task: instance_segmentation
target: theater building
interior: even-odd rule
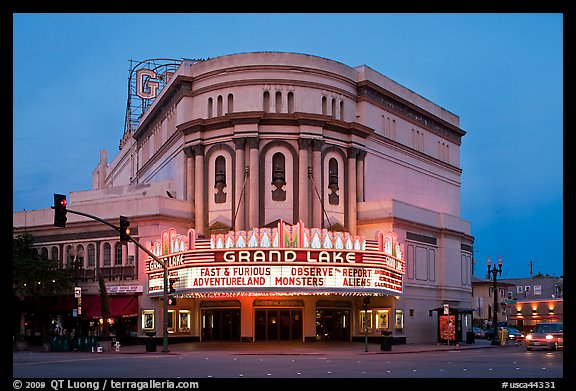
[[[455,115],[366,66],[351,67],[328,59],[297,53],[259,52],[228,55],[204,60],[148,60],[134,65],[130,73],[126,123],[117,154],[110,163],[104,149],[92,176],[93,189],[68,193],[68,209],[90,213],[118,226],[120,214],[129,218],[132,237],[154,254],[154,258],[131,243],[122,246],[116,231],[87,217],[69,213],[66,228],[53,227],[53,209],[14,212],[15,233],[31,232],[38,252],[68,265],[78,262],[83,296],[98,295],[97,275],[105,275],[110,297],[133,297],[129,311],[115,314],[131,324],[133,335],[143,336],[150,331],[161,337],[164,323],[162,294],[164,287],[162,262],[166,264],[176,303],[168,308],[168,336],[174,340],[219,341],[351,341],[377,337],[389,330],[397,343],[437,342],[439,322],[435,311],[447,303],[455,317],[460,340],[471,326],[471,265],[473,240],[469,223],[460,216],[460,148],[463,132]]]

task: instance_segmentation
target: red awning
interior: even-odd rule
[[[109,296],[110,314],[111,318],[128,317],[138,316],[138,295],[127,295],[125,296]],[[101,296],[87,296],[82,298],[82,315],[84,319],[97,319],[101,318]]]

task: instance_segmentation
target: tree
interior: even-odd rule
[[[28,233],[24,233],[13,238],[13,255],[12,260],[13,282],[13,295],[21,299],[28,296],[43,296],[52,295],[71,294],[74,283],[74,276],[72,268],[63,268],[58,260],[51,260],[39,255],[33,246],[33,239],[32,235]]]

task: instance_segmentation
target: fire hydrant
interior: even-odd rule
[[[502,329],[501,327],[500,338],[500,342],[501,346],[507,346],[507,342],[509,334],[508,330],[507,329],[503,327]]]

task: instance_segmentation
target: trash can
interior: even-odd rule
[[[475,343],[475,335],[473,331],[468,331],[466,335],[466,342],[467,344],[471,344]]]
[[[156,345],[155,332],[149,332],[145,334],[149,337],[146,340],[146,352],[155,352],[156,350]]]
[[[392,332],[388,330],[384,330],[380,333],[382,334],[381,343],[381,351],[391,351],[392,349],[392,340],[393,342]]]

